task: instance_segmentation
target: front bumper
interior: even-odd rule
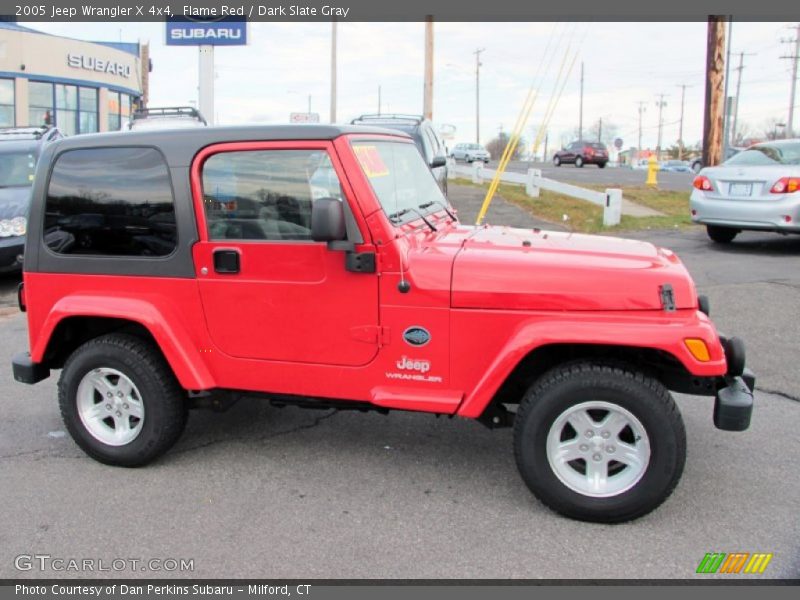
[[[14,355],[12,359],[12,364],[14,379],[20,383],[34,384],[50,376],[50,369],[42,364],[32,362],[29,352],[22,352]]]
[[[753,409],[753,393],[755,386],[755,374],[745,366],[745,354],[743,342],[737,338],[730,338],[720,337],[725,352],[728,365],[728,374],[718,379],[713,414],[714,425],[719,429],[727,431],[743,431],[749,428]]]

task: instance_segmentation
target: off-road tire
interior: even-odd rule
[[[88,455],[104,464],[128,467],[142,466],[154,460],[170,449],[180,436],[185,426],[187,418],[187,406],[184,393],[167,363],[157,349],[145,341],[135,336],[115,333],[93,339],[78,347],[65,362],[58,384],[58,394],[61,413],[66,428],[74,440]],[[95,369],[113,369],[120,372],[133,382],[141,397],[141,402],[144,406],[144,415],[138,435],[128,443],[117,446],[104,443],[90,432],[80,417],[77,396],[79,386],[84,377]]]
[[[685,429],[677,407],[667,389],[658,381],[626,366],[582,361],[557,367],[544,374],[530,387],[520,404],[514,423],[514,451],[517,465],[523,480],[540,501],[555,511],[575,519],[607,523],[618,523],[638,518],[652,511],[667,499],[677,485],[684,467],[686,451]],[[650,455],[641,477],[631,488],[612,496],[600,497],[582,494],[567,486],[557,475],[548,458],[546,440],[551,428],[566,410],[589,401],[600,401],[618,406],[635,416],[643,427],[649,441]]]

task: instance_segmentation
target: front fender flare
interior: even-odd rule
[[[692,374],[700,377],[725,375],[726,363],[724,353],[714,326],[706,316],[694,310],[683,310],[672,313],[670,317],[628,317],[616,316],[601,318],[588,315],[563,314],[548,320],[539,319],[523,322],[512,334],[472,391],[466,395],[456,414],[470,418],[478,418],[492,400],[495,394],[517,365],[531,352],[549,345],[598,345],[653,349],[665,352],[673,356]],[[693,357],[683,342],[688,338],[698,338],[705,341],[710,353],[710,360],[702,363]]]

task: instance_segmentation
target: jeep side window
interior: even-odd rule
[[[100,148],[68,150],[59,156],[54,165],[48,187],[45,212],[44,239],[50,250],[60,254],[106,256],[165,256],[173,252],[177,243],[177,234],[173,194],[168,169],[163,156],[153,148],[132,147]]]
[[[311,240],[311,205],[314,200],[325,197],[342,199],[342,193],[338,178],[326,152],[319,150],[260,150],[252,151],[221,152],[210,157],[205,162],[202,173],[204,206],[210,240],[270,240],[293,241]]]

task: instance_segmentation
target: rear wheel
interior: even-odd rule
[[[733,240],[738,234],[740,230],[724,227],[707,225],[707,235],[713,242],[725,244],[732,242]]]
[[[584,164],[584,161],[582,157],[578,156],[575,160],[575,166],[578,168],[582,168]]]
[[[599,168],[601,169],[605,168],[607,163],[605,162],[600,162],[598,163],[597,163]]]
[[[686,443],[683,422],[669,393],[658,381],[626,367],[580,362],[558,367],[545,374],[530,388],[520,405],[514,424],[514,444],[516,461],[523,479],[534,494],[550,508],[572,518],[600,522],[621,522],[637,518],[655,509],[672,493],[681,475],[685,461]]]
[[[156,349],[138,337],[121,334],[111,334],[88,341],[74,351],[65,364],[58,384],[60,409],[66,427],[73,439],[88,455],[105,464],[132,467],[143,465],[153,460],[165,452],[176,442],[186,425],[187,411],[183,392],[166,362]]]

